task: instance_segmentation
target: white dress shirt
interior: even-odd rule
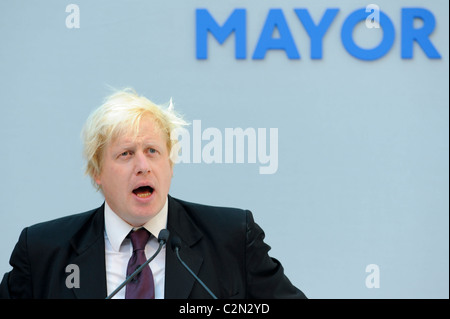
[[[127,267],[133,251],[131,240],[126,237],[134,227],[130,225],[113,212],[109,206],[105,201],[105,257],[106,267],[107,295],[111,294],[126,278]],[[145,252],[148,259],[155,253],[159,246],[157,239],[159,232],[167,227],[168,199],[166,198],[165,204],[161,211],[143,226],[146,229],[153,235],[146,245]],[[164,246],[158,255],[149,265],[153,273],[155,288],[155,299],[164,299],[165,271],[165,263],[166,247]],[[125,285],[112,299],[125,299]]]

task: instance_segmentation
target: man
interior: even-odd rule
[[[238,209],[214,207],[190,203],[173,198],[169,194],[173,170],[174,146],[176,141],[171,139],[171,132],[186,123],[173,112],[173,108],[163,109],[131,90],[125,90],[113,94],[88,119],[83,130],[84,152],[87,163],[86,171],[92,179],[93,183],[104,195],[105,201],[101,207],[87,212],[34,225],[23,230],[11,256],[10,263],[13,269],[4,275],[0,288],[0,298],[104,298],[111,294],[130,274],[158,249],[158,234],[163,229],[168,229],[170,233],[169,241],[176,236],[180,241],[180,257],[218,298],[306,298],[304,294],[292,284],[284,274],[282,265],[267,254],[270,247],[263,242],[264,232],[253,220],[251,212]],[[175,252],[165,246],[145,270],[116,294],[113,298],[211,298],[210,294],[196,281],[177,259]],[[142,239],[143,245],[137,243],[138,237]]]

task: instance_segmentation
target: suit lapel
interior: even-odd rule
[[[195,281],[191,274],[187,271],[179,261],[175,253],[170,246],[170,239],[175,235],[181,239],[181,248],[179,252],[182,259],[191,269],[197,275],[203,262],[203,259],[193,248],[197,242],[201,239],[202,235],[188,215],[185,209],[175,200],[169,196],[168,219],[168,229],[171,235],[169,239],[168,246],[166,250],[166,266],[165,289],[165,299],[187,299],[189,296]]]
[[[106,284],[105,248],[104,240],[104,205],[95,211],[91,218],[70,241],[75,253],[71,263],[78,265],[80,278],[80,287],[72,289],[77,298],[84,299],[105,298],[107,293]]]

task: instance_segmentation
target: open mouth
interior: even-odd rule
[[[148,186],[141,186],[143,187],[139,187],[133,190],[133,193],[140,198],[146,198],[151,196],[154,190],[152,187]]]

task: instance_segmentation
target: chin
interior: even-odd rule
[[[129,215],[129,220],[128,222],[132,225],[136,227],[137,226],[141,226],[143,225],[155,216],[157,215],[157,212],[150,212],[147,210],[143,212],[135,212]]]

